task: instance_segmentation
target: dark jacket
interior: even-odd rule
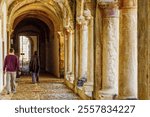
[[[30,61],[29,68],[30,71],[36,73],[38,73],[40,69],[40,63],[38,55],[33,55]]]

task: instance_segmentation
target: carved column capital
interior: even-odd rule
[[[91,13],[92,12],[88,9],[85,9],[83,13],[84,16],[86,20],[90,20],[92,16]]]
[[[118,12],[119,5],[118,1],[108,2],[103,2],[99,1],[99,3],[98,3],[100,8],[102,9],[103,16],[104,18],[115,17],[119,17],[119,10]]]
[[[98,5],[99,3],[100,8],[118,8],[119,4],[117,0],[110,0],[106,1],[102,0],[98,0]]]
[[[58,31],[57,33],[59,37],[63,37],[63,32],[62,31]]]
[[[67,33],[71,32],[72,28],[71,30],[71,26],[65,26],[64,28]]]
[[[85,17],[81,15],[82,16],[77,17],[77,19],[76,19],[78,24],[80,25],[85,21]]]
[[[120,8],[131,9],[137,8],[137,0],[120,0],[119,3]]]

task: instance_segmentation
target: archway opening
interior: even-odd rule
[[[49,73],[55,76],[59,77],[59,40],[55,39],[55,35],[54,26],[52,22],[50,20],[50,27],[43,21],[39,19],[32,16],[33,17],[26,17],[16,24],[15,25],[14,31],[11,37],[13,45],[12,43],[11,45],[14,49],[15,47],[16,54],[18,54],[20,58],[21,67],[23,70],[24,71],[28,71],[28,68],[29,60],[35,51],[37,51],[39,55],[41,67],[40,69],[41,73]],[[28,54],[28,58],[27,56]]]
[[[21,70],[23,73],[28,73],[29,71],[29,64],[31,57],[31,53],[32,55],[31,50],[32,46],[31,48],[31,42],[28,37],[24,36],[19,36],[19,47],[20,45],[19,50],[19,59],[20,63],[19,61]]]

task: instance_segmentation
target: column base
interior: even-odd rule
[[[65,75],[65,79],[68,80],[69,80],[69,76],[67,72]]]
[[[72,72],[68,72],[66,75],[66,80],[71,81],[69,82],[74,83],[74,74]]]
[[[93,82],[88,82],[84,83],[84,88],[85,94],[91,97],[92,97],[93,87]]]
[[[99,91],[99,95],[101,100],[112,100],[116,99],[117,95],[117,93],[113,90],[115,89],[104,89]]]
[[[100,100],[99,91],[97,90],[92,92],[94,93],[92,94],[93,96],[93,100]]]

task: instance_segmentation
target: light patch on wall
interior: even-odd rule
[[[7,52],[7,7],[5,1],[2,6],[3,20],[3,29],[2,27],[3,33],[4,47],[4,56],[6,56]]]
[[[19,36],[20,44],[20,55],[19,59],[21,64],[21,67],[22,71],[28,71],[29,70],[28,65],[29,67],[29,62],[31,58],[31,43],[28,37],[24,36]]]
[[[2,20],[0,18],[0,93],[2,91],[3,87],[3,66],[2,61],[3,63],[2,55],[3,51],[2,53]]]

